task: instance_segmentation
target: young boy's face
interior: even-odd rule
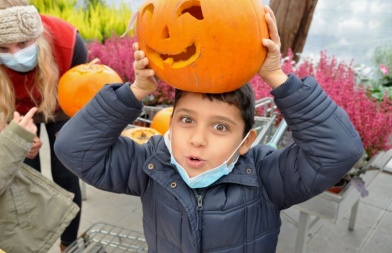
[[[181,164],[187,172],[189,177],[193,177],[198,175],[203,172],[213,169],[226,161],[242,141],[245,124],[237,107],[217,100],[212,101],[197,93],[186,92],[177,103],[171,121],[171,130],[170,135],[172,152],[177,162]],[[244,142],[238,152],[242,154],[246,153],[250,147],[252,138],[247,138],[250,140]],[[229,162],[237,156],[234,155]]]

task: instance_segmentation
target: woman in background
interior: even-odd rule
[[[87,62],[87,49],[76,28],[60,19],[39,14],[36,8],[24,0],[0,0],[0,118],[0,129],[5,127],[12,118],[14,110],[25,115],[30,109],[37,106],[38,110],[33,122],[37,125],[38,135],[34,139],[32,148],[24,162],[40,172],[41,168],[38,152],[42,144],[39,138],[41,122],[45,125],[49,140],[51,156],[51,171],[54,182],[74,194],[74,202],[81,208],[81,192],[78,178],[63,166],[53,151],[56,134],[68,119],[59,106],[57,99],[57,87],[59,79],[65,72],[74,66]],[[64,249],[77,238],[80,219],[80,211],[61,236],[61,248]]]

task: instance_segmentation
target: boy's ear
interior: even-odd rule
[[[252,129],[251,129],[247,138],[243,143],[239,149],[239,154],[242,155],[246,154],[251,147],[257,136],[257,134],[256,130]]]

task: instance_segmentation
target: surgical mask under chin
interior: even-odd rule
[[[4,64],[5,65],[9,68],[18,72],[28,72],[35,68],[37,64],[38,58],[38,48],[37,43],[35,43],[19,51],[14,54],[8,53],[0,53],[0,64]]]
[[[249,135],[249,131],[248,133],[227,160],[220,165],[212,169],[202,173],[194,177],[190,178],[187,173],[185,169],[176,161],[172,152],[171,146],[171,142],[168,137],[168,132],[164,135],[165,143],[169,150],[171,155],[171,164],[175,165],[180,175],[187,185],[191,188],[203,188],[208,186],[215,182],[223,176],[228,175],[233,169],[235,164],[239,158],[239,154],[236,154],[237,151]],[[237,155],[235,159],[228,165],[228,161],[235,155]]]

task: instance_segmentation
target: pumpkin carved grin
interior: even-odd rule
[[[178,54],[170,54],[160,53],[148,46],[147,45],[147,50],[149,54],[152,61],[161,68],[163,69],[163,65],[164,63],[170,65],[171,68],[182,68],[185,66],[189,65],[198,59],[198,58],[200,54],[200,51],[196,46],[194,42],[193,44],[189,46],[182,52]]]

